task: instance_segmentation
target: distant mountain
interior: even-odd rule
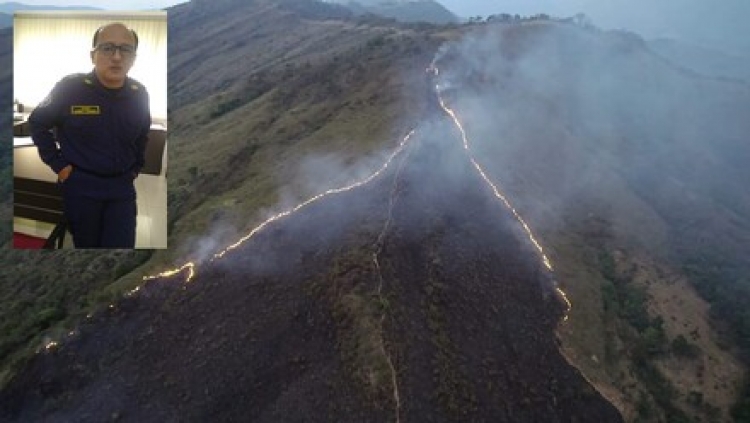
[[[412,0],[390,1],[366,0],[360,0],[356,1],[342,1],[339,3],[343,4],[356,14],[360,15],[369,13],[394,19],[404,22],[426,22],[439,24],[459,22],[459,18],[439,3],[432,0]]]
[[[87,6],[63,6],[41,5],[30,5],[14,2],[9,2],[5,3],[0,3],[0,28],[12,27],[13,15],[14,11],[31,10],[102,10],[98,8]]]
[[[666,59],[704,75],[710,76],[741,79],[750,82],[750,57],[727,53],[718,50],[672,39],[661,38],[653,40],[648,42],[649,48]]]
[[[29,5],[21,3],[15,2],[8,2],[4,3],[0,3],[0,13],[4,13],[12,15],[14,11],[21,10],[100,10],[100,8],[93,7],[89,6],[78,6],[74,5],[70,6],[35,5]]]

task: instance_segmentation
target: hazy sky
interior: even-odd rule
[[[545,13],[555,16],[571,16],[581,11],[591,18],[596,26],[605,29],[628,29],[638,33],[646,38],[669,37],[709,46],[722,46],[727,50],[750,56],[750,27],[746,24],[750,13],[750,1],[746,0],[605,0],[441,0],[442,4],[455,13],[464,17],[505,12],[526,15]]]
[[[114,10],[129,10],[152,9],[158,9],[181,3],[188,2],[185,0],[94,0],[13,0],[16,2],[24,4],[33,5],[73,6],[86,6]]]
[[[647,38],[670,37],[710,46],[721,46],[736,53],[750,56],[750,27],[746,24],[750,14],[750,0],[605,0],[439,0],[443,5],[460,16],[465,17],[505,12],[515,14],[528,15],[538,13],[545,13],[555,16],[570,16],[581,11],[591,17],[595,25],[603,29],[622,28],[629,29]],[[84,5],[112,9],[147,9],[162,8],[185,2],[178,0],[112,0],[108,1],[94,0],[18,0],[23,3],[38,5]]]

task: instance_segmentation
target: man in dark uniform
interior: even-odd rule
[[[136,214],[136,196],[134,181],[144,164],[145,147],[151,122],[148,93],[142,84],[126,76],[134,63],[138,44],[137,33],[120,23],[113,23],[101,27],[95,32],[90,53],[94,68],[91,73],[69,75],[58,82],[44,101],[30,114],[29,121],[32,138],[37,147],[41,158],[57,175],[63,191],[64,213],[77,248],[133,248],[135,244]]]

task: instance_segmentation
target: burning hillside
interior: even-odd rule
[[[65,341],[40,353],[2,394],[4,418],[65,420],[73,415],[90,422],[116,418],[132,421],[197,420],[306,421],[449,421],[458,420],[529,421],[619,421],[619,414],[559,353],[555,331],[568,306],[552,287],[549,271],[519,226],[518,217],[499,199],[468,158],[453,120],[443,113],[420,126],[393,155],[388,167],[366,184],[325,196],[270,224],[243,243],[199,267],[188,284],[184,273],[149,281],[142,289],[93,318]]]
[[[58,329],[50,326],[101,299],[103,287],[131,291],[60,339],[49,339],[28,364],[0,375],[17,374],[0,392],[0,420],[97,421],[605,421],[658,421],[668,415],[712,421],[725,419],[739,390],[742,367],[735,362],[730,335],[716,341],[706,303],[688,287],[692,281],[714,305],[714,315],[735,318],[748,293],[739,282],[745,274],[750,198],[741,184],[746,181],[748,86],[691,74],[654,55],[637,36],[539,20],[443,27],[412,26],[340,14],[341,8],[306,0],[280,2],[227,0],[215,9],[212,2],[192,2],[170,10],[170,150],[176,158],[170,180],[171,250],[154,253],[145,265],[122,278],[116,261],[89,262],[92,254],[47,255],[42,262],[64,274],[42,278],[12,254],[5,272],[19,280],[4,291],[23,294],[4,313],[15,338],[2,346],[7,355]],[[44,304],[67,301],[37,327],[33,318],[49,316]],[[310,161],[317,178],[293,173]],[[453,39],[431,65],[432,54],[447,39]],[[57,299],[45,296],[52,285]],[[324,158],[340,152],[340,161]]]

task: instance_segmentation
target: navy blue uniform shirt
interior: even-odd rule
[[[71,175],[81,171],[100,179],[128,177],[134,178],[144,165],[146,144],[151,122],[148,93],[143,85],[128,77],[121,89],[108,89],[100,84],[94,72],[87,74],[75,74],[67,76],[57,83],[52,91],[30,115],[29,122],[32,138],[38,149],[41,158],[56,174],[70,163],[74,169]]]

